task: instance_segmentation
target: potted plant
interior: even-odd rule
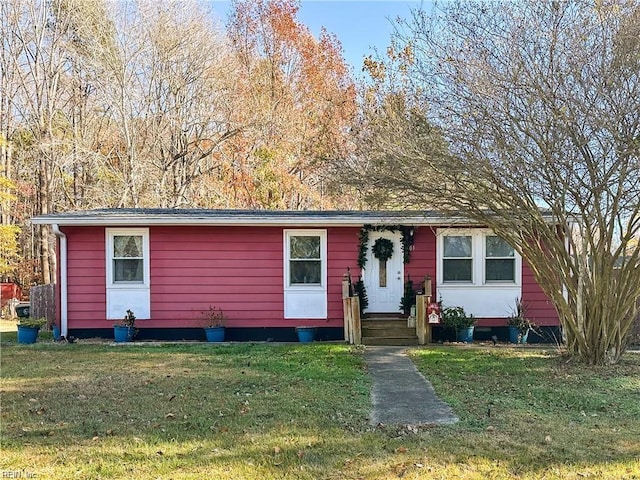
[[[61,333],[59,325],[57,324],[55,319],[53,320],[47,320],[47,326],[49,330],[51,330],[54,342],[55,341],[60,341],[61,339]]]
[[[411,279],[409,275],[404,285],[404,294],[401,300],[399,307],[405,315],[410,315],[413,307],[415,307],[416,303],[416,296],[417,294],[413,287],[414,282]]]
[[[135,322],[136,318],[132,310],[127,310],[123,320],[116,324],[114,324],[114,336],[115,342],[128,342],[132,341],[135,336],[137,332],[135,328]]]
[[[28,317],[20,319],[17,327],[18,331],[17,335],[18,343],[26,344],[36,343],[39,331],[46,323],[46,318],[34,318]]]
[[[299,343],[309,343],[314,341],[316,335],[317,327],[311,326],[299,326],[295,328],[295,329]]]
[[[465,312],[463,307],[447,307],[442,310],[441,319],[443,326],[455,330],[456,340],[460,342],[471,343],[473,339],[474,326],[476,321],[473,315]]]
[[[202,311],[202,316],[206,338],[208,342],[223,342],[225,338],[226,317],[221,307],[209,306],[208,310]]]
[[[528,339],[528,335],[530,331],[535,329],[536,325],[531,320],[527,318],[526,310],[527,310],[526,306],[518,296],[515,301],[515,307],[511,314],[507,319],[507,323],[509,327],[509,342],[517,344],[526,344]]]

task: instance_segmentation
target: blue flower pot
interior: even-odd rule
[[[39,329],[40,328],[23,326],[18,325],[18,334],[17,332],[18,343],[23,344],[31,344],[36,343],[38,335]]]
[[[118,325],[114,325],[114,336],[115,342],[121,343],[124,342],[129,342],[133,340],[135,333],[135,327],[131,327]]]
[[[223,325],[218,327],[209,327],[204,329],[205,331],[206,338],[208,342],[224,342],[225,336],[225,328]]]
[[[296,331],[298,338],[299,342],[306,343],[313,342],[315,338],[316,331],[316,327],[296,327]]]
[[[457,331],[457,342],[471,343],[473,342],[474,326],[473,326],[466,328],[462,328]]]
[[[521,335],[521,331],[517,327],[509,326],[509,339],[510,343],[519,344],[526,344],[527,342],[529,330]]]
[[[56,325],[55,324],[52,328],[52,332],[54,341],[60,341],[61,339],[61,334],[60,327]]]

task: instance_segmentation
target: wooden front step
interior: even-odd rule
[[[407,328],[407,318],[402,318],[386,316],[382,317],[378,316],[368,316],[368,318],[363,319],[361,323],[362,333],[362,344],[367,345],[418,345],[418,340],[415,328]]]
[[[418,345],[418,340],[417,336],[409,337],[366,337],[362,336],[362,344],[372,346],[414,346]]]

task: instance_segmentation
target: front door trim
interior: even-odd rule
[[[365,313],[401,313],[400,304],[404,288],[404,269],[402,243],[402,233],[398,231],[383,230],[370,232],[366,255],[367,260],[362,275],[366,290],[369,305]],[[387,273],[386,280],[387,286],[380,286],[380,262],[373,254],[373,246],[378,238],[386,238],[392,240],[394,247],[392,256],[387,262],[386,267]]]

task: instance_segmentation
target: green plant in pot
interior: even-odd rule
[[[364,311],[368,308],[368,298],[365,285],[363,280],[360,278],[354,285],[354,289],[357,296],[359,297],[360,315],[364,315]]]
[[[403,312],[403,313],[407,315],[411,314],[411,310],[414,305],[416,305],[416,296],[417,294],[413,287],[413,282],[409,275],[404,287],[404,294],[401,300],[399,307]]]
[[[201,312],[201,316],[206,338],[208,342],[223,342],[225,338],[226,315],[221,307],[210,306],[207,310]]]
[[[521,298],[516,298],[515,302],[515,306],[507,320],[507,323],[509,327],[509,342],[517,344],[523,344],[527,343],[529,332],[537,328],[536,324],[529,319],[527,315],[527,306],[522,302]]]
[[[135,323],[136,317],[132,310],[128,309],[125,314],[122,320],[118,323],[114,325],[114,338],[116,342],[129,342],[133,340],[137,332],[135,327]]]
[[[37,340],[38,334],[40,330],[46,323],[46,318],[34,318],[28,317],[20,319],[17,327],[18,329],[18,343],[27,344],[35,343]]]
[[[61,338],[60,328],[56,320],[57,319],[47,319],[46,325],[48,330],[52,331],[52,336],[54,341],[58,341],[62,339]]]
[[[473,340],[473,332],[476,320],[472,314],[467,314],[463,307],[447,307],[442,310],[442,326],[455,330],[456,340],[467,343],[471,343]]]

